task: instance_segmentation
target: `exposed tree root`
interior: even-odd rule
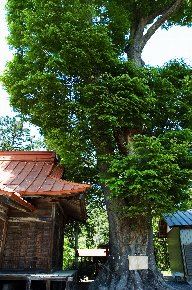
[[[176,289],[168,285],[167,285],[162,276],[160,273],[151,271],[152,270],[132,271],[123,271],[123,273],[116,273],[110,272],[108,268],[104,268],[100,273],[96,280],[90,285],[89,290],[167,290]]]

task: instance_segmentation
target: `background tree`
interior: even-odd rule
[[[159,218],[153,220],[153,225],[154,241],[154,245],[155,259],[159,270],[166,272],[170,272],[170,263],[169,258],[168,245],[167,238],[160,238],[159,235]]]
[[[99,278],[91,287],[97,289],[165,289],[166,286],[156,270],[153,251],[151,221],[153,215],[182,208],[189,197],[189,191],[191,172],[191,88],[192,84],[191,68],[182,63],[173,62],[161,68],[145,68],[141,55],[146,43],[160,26],[183,25],[191,25],[192,6],[189,0],[128,1],[114,0],[109,1],[101,0],[90,1],[50,0],[43,3],[37,0],[28,0],[24,1],[8,0],[7,5],[10,34],[9,43],[14,49],[14,58],[8,64],[2,80],[10,95],[12,105],[20,112],[27,115],[32,122],[41,127],[49,145],[57,151],[66,167],[76,180],[83,180],[98,182],[104,191],[109,221],[111,258]],[[129,271],[128,255],[147,255],[149,259],[149,270]],[[128,59],[124,58],[126,52]]]
[[[12,117],[7,116],[5,117],[1,116],[0,119],[0,149],[3,150],[13,151],[16,150],[33,150],[41,148],[43,148],[43,144],[42,141],[31,134],[30,125],[25,122],[23,117],[22,116]]]
[[[108,221],[104,201],[99,188],[95,188],[93,187],[89,193],[86,199],[86,204],[87,218],[85,223],[78,223],[78,248],[83,249],[87,249],[106,248],[109,243],[109,236]],[[64,249],[64,269],[72,269],[77,265],[74,265],[75,259],[75,242],[74,235],[75,237],[74,228],[74,223],[70,224],[65,228]],[[79,275],[88,276],[88,272],[93,275],[95,271],[95,265],[86,260],[82,264],[79,258]]]

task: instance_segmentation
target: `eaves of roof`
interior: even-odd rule
[[[172,214],[166,214],[164,217],[165,220],[167,224],[170,228],[175,227],[185,227],[192,226],[192,209],[190,209],[186,211],[178,211]]]
[[[20,196],[20,194],[12,192],[2,191],[0,189],[0,201],[3,200],[3,203],[7,204],[9,206],[20,209],[20,210],[29,211],[34,211],[35,209],[35,207],[33,206],[28,202]]]

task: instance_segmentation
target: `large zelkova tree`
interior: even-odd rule
[[[75,180],[88,180],[97,182],[104,192],[108,214],[110,231],[110,257],[99,277],[92,285],[92,289],[168,289],[156,268],[153,249],[151,222],[153,216],[183,208],[190,196],[191,160],[192,130],[192,85],[191,68],[184,63],[174,61],[161,68],[145,67],[142,57],[142,52],[148,41],[161,26],[167,29],[173,25],[191,25],[192,3],[187,0],[133,0],[129,1],[115,0],[49,0],[45,1],[33,0],[7,0],[7,15],[10,34],[9,43],[13,49],[14,57],[8,64],[2,80],[11,98],[11,103],[18,111],[23,113],[35,124],[40,126],[50,146],[55,149]],[[148,255],[148,270],[129,270],[128,256]]]

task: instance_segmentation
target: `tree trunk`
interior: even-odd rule
[[[167,286],[160,272],[157,270],[154,256],[152,227],[150,215],[142,215],[134,218],[128,217],[122,217],[120,210],[123,203],[119,201],[117,206],[117,201],[109,200],[107,202],[110,230],[110,255],[108,260],[96,279],[91,285],[89,289],[92,290],[145,290],[151,290],[158,289],[156,290],[173,289],[169,286]],[[148,256],[148,269],[136,270],[129,270],[131,265],[128,258],[130,256]]]
[[[128,60],[132,60],[134,62],[135,66],[139,68],[144,66],[144,62],[141,57],[144,46],[143,45],[143,36],[145,25],[145,19],[141,19],[138,23],[136,22],[131,29],[128,43],[127,47],[125,49],[126,54],[127,52],[127,56]]]

